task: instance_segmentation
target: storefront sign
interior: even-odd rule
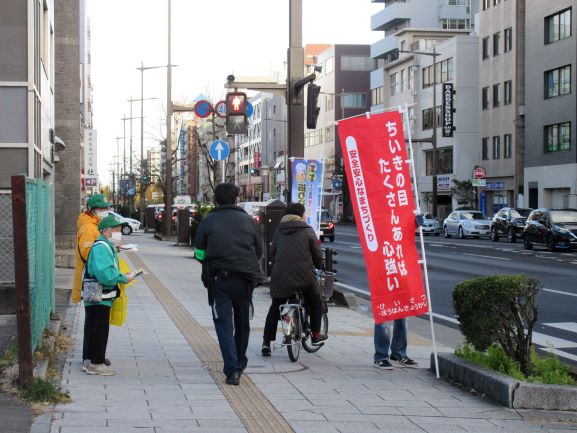
[[[415,228],[415,203],[413,198],[409,164],[405,142],[401,116],[399,112],[389,112],[376,115],[357,117],[339,121],[338,126],[348,184],[368,274],[374,318],[376,324],[405,317],[423,314],[429,309],[424,289],[422,274],[414,238]]]
[[[486,189],[491,190],[503,190],[504,188],[504,182],[486,182]]]
[[[84,129],[84,163],[85,185],[88,186],[96,186],[98,174],[97,165],[97,133],[95,129]]]
[[[451,191],[452,175],[438,175],[437,178],[437,187],[438,191]]]
[[[454,104],[454,100],[453,83],[443,83],[443,106],[442,110],[443,116],[442,137],[453,137],[454,124],[453,119]]]

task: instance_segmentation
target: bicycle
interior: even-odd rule
[[[296,362],[300,355],[301,347],[309,353],[315,353],[325,344],[320,342],[317,346],[312,344],[312,332],[310,328],[309,314],[304,304],[304,297],[302,293],[298,291],[290,303],[280,305],[280,311],[281,321],[284,338],[282,345],[287,347],[288,356],[292,362]],[[323,312],[321,318],[321,335],[327,335],[328,331],[328,312],[327,301],[332,296],[335,279],[335,272],[321,271],[315,271],[320,288],[321,294]]]

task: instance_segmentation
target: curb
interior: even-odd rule
[[[480,393],[510,408],[519,409],[547,410],[556,411],[577,411],[577,386],[536,384],[517,380],[505,375],[474,364],[453,354],[445,353],[438,353],[439,365],[439,371],[441,375],[463,385],[474,389]],[[431,370],[435,371],[434,356],[432,353],[430,366]]]

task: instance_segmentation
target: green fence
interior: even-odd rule
[[[35,351],[42,339],[42,332],[49,326],[51,315],[55,308],[55,289],[54,268],[55,246],[54,207],[54,197],[53,186],[39,179],[26,179],[26,216],[28,251],[29,286],[30,296],[30,310],[32,351]]]

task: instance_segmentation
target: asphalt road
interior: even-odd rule
[[[537,278],[542,282],[543,290],[538,297],[539,319],[534,336],[534,342],[577,363],[577,251],[551,253],[536,246],[532,251],[524,251],[522,243],[508,243],[504,238],[496,244],[487,239],[446,239],[442,236],[425,236],[425,247],[433,311],[435,320],[449,326],[457,327],[452,301],[452,291],[459,282],[478,276],[497,274],[526,274]],[[341,287],[349,290],[364,298],[369,298],[369,285],[358,235],[355,226],[337,226],[335,242],[331,244],[325,241],[323,245],[332,247],[338,251],[336,270],[338,270],[337,278]]]

